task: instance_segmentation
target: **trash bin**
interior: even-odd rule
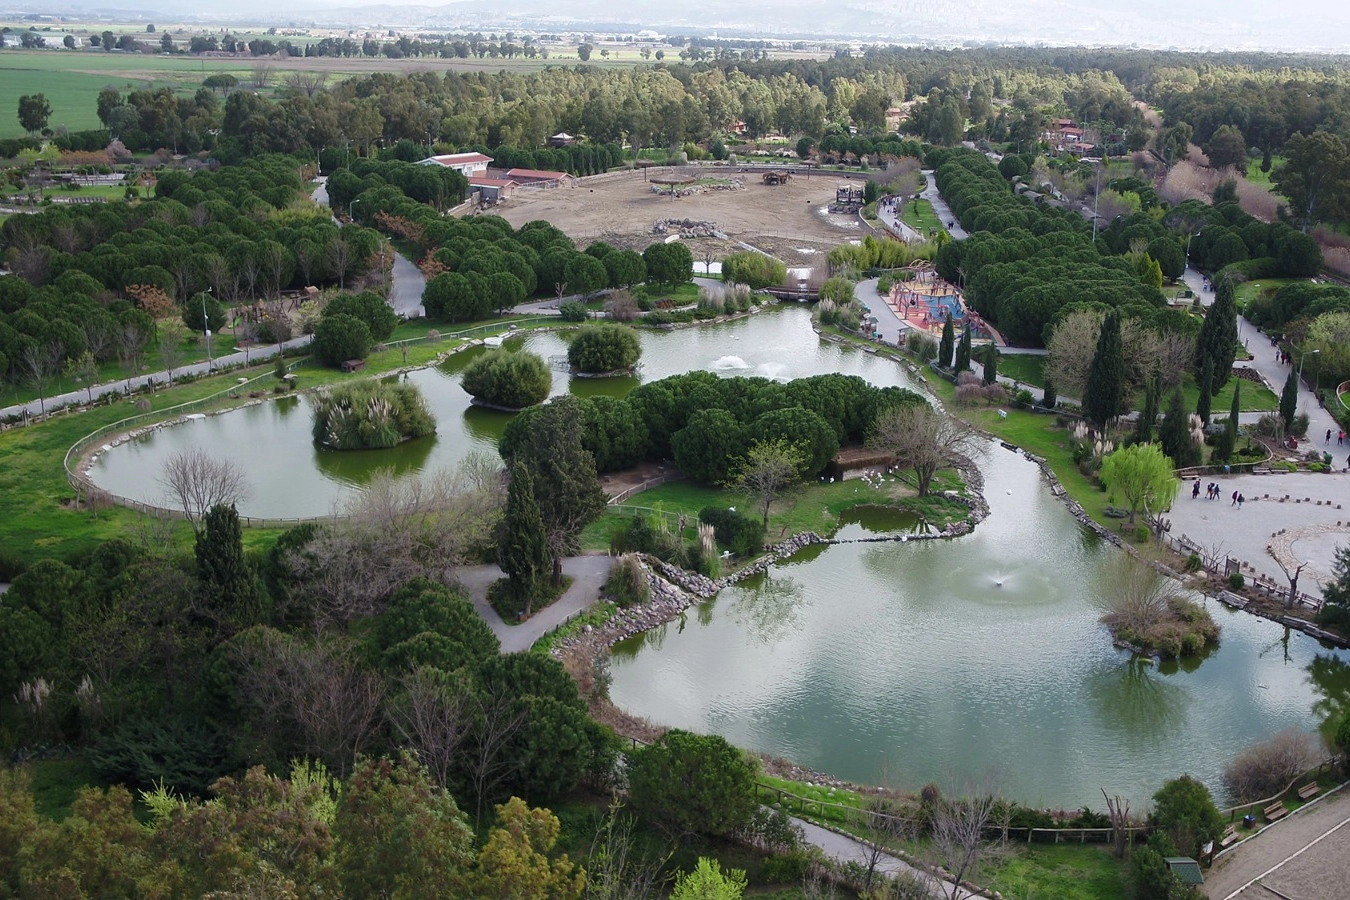
[[[1243,817],[1243,824],[1245,828],[1250,828],[1254,827],[1255,823],[1255,818],[1253,814],[1248,814]]]

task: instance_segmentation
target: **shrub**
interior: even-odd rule
[[[514,409],[520,409],[543,402],[548,396],[552,383],[552,375],[547,363],[538,355],[522,351],[516,352],[500,349],[489,351],[475,360],[464,370],[461,381],[464,388],[475,400],[489,405]]]
[[[590,312],[588,308],[584,303],[577,301],[568,301],[561,304],[559,308],[560,316],[564,322],[584,322],[589,318]]]
[[[1134,528],[1134,535],[1136,542],[1142,544],[1148,542],[1150,536],[1150,532],[1148,526],[1141,523]]]
[[[722,260],[722,270],[724,281],[744,283],[754,290],[785,283],[786,279],[786,268],[783,262],[760,253],[748,251],[733,253]]]
[[[1018,408],[1027,409],[1033,406],[1035,401],[1034,395],[1028,389],[1019,389],[1014,396],[1013,403]]]
[[[757,554],[763,549],[765,532],[763,522],[759,519],[728,508],[706,507],[699,511],[699,521],[713,526],[717,543],[737,556],[752,556]]]
[[[337,367],[347,360],[364,359],[373,345],[373,338],[367,325],[361,320],[351,315],[340,314],[323,317],[315,328],[313,344],[316,356],[327,366]]]
[[[613,562],[601,592],[609,597],[619,606],[625,608],[646,602],[650,596],[650,587],[644,567],[635,553],[625,553]]]
[[[1312,736],[1295,728],[1288,728],[1266,740],[1250,746],[1239,752],[1223,770],[1223,781],[1226,789],[1234,796],[1243,801],[1254,800],[1270,797],[1283,790],[1296,778],[1308,770],[1318,759]]]
[[[641,344],[636,332],[630,328],[618,325],[605,325],[584,329],[574,338],[568,350],[568,363],[579,372],[594,374],[612,372],[631,369],[637,362],[641,353]]]
[[[607,298],[604,304],[604,310],[606,317],[612,320],[622,322],[630,322],[639,316],[639,310],[636,299],[628,292],[619,290],[611,293]]]
[[[935,358],[938,354],[938,343],[929,335],[912,329],[907,332],[905,342],[906,350],[914,354],[920,359],[926,361]]]
[[[337,450],[389,448],[404,440],[428,435],[435,431],[435,421],[417,388],[409,383],[392,384],[381,381],[366,380],[318,392],[314,398],[312,434],[315,442]]]
[[[1231,590],[1236,591],[1242,590],[1245,585],[1245,577],[1240,573],[1232,573],[1228,579],[1228,583]]]
[[[1186,572],[1190,573],[1199,571],[1202,566],[1202,560],[1198,554],[1192,553],[1187,557],[1184,568]]]

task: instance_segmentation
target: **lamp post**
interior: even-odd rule
[[[213,364],[211,342],[211,330],[209,324],[209,319],[205,302],[207,294],[211,293],[212,287],[208,286],[205,291],[201,292],[202,303],[203,323],[208,355],[208,371],[213,371]]]
[[[1301,354],[1297,378],[1300,384],[1302,383],[1302,376],[1303,364],[1307,355],[1314,355],[1321,352],[1319,348],[1308,351],[1305,351]]]
[[[349,202],[349,217],[354,223],[354,212],[353,214],[354,205],[360,202],[360,198],[356,198]]]
[[[1189,251],[1193,238],[1199,235],[1203,229],[1190,235],[1187,242],[1185,253],[1185,267],[1189,269]]]

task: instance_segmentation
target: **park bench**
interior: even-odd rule
[[[1219,842],[1220,848],[1225,848],[1239,840],[1240,836],[1238,833],[1236,824],[1230,824],[1225,830]]]
[[[1320,786],[1315,782],[1302,786],[1297,792],[1300,799],[1306,801],[1316,796],[1320,791]]]
[[[1274,822],[1286,815],[1288,811],[1284,806],[1282,801],[1277,801],[1265,807],[1263,812],[1268,822]]]

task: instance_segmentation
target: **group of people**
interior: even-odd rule
[[[1206,487],[1206,500],[1215,500],[1220,498],[1221,492],[1220,486],[1216,483],[1209,483]],[[1235,506],[1241,508],[1246,497],[1238,491],[1234,490],[1231,496],[1231,506]],[[1192,498],[1197,499],[1200,494],[1200,483],[1198,477],[1192,489]]]
[[[1337,432],[1337,445],[1344,445],[1345,436],[1345,432],[1342,430]],[[1325,438],[1325,442],[1329,445],[1332,434],[1332,429],[1327,429]]]

